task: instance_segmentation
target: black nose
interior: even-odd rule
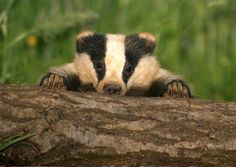
[[[103,88],[104,94],[112,95],[112,94],[116,95],[120,95],[121,91],[121,86],[114,84],[105,84]]]

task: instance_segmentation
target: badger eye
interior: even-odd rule
[[[126,69],[125,67],[126,72],[128,75],[132,74],[133,70],[133,66],[130,64],[126,64]]]
[[[99,71],[102,71],[104,69],[104,65],[102,61],[100,61],[95,64],[95,68]]]

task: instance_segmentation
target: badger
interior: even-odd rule
[[[40,79],[39,85],[49,88],[65,89],[72,91],[96,91],[108,95],[144,96],[153,97],[185,97],[190,98],[192,95],[190,88],[182,78],[173,74],[160,66],[159,62],[153,55],[156,38],[151,34],[146,32],[128,35],[120,34],[105,34],[88,31],[84,31],[76,36],[76,54],[73,62],[58,67],[52,68]]]

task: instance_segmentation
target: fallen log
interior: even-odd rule
[[[193,99],[170,99],[158,98],[106,96],[95,93],[83,93],[44,89],[39,87],[0,85],[0,140],[12,135],[22,133],[32,133],[35,135],[26,141],[15,144],[2,151],[2,159],[0,164],[33,165],[99,166],[107,166],[114,165],[118,166],[171,165],[236,165],[236,102],[217,102]]]

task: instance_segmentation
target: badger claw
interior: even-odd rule
[[[192,97],[191,92],[189,86],[186,85],[183,81],[179,80],[175,80],[173,81],[169,83],[168,83],[166,92],[164,93],[164,97],[184,97],[182,98],[186,97],[188,98]]]
[[[61,76],[56,74],[50,73],[49,74],[43,77],[40,82],[40,86],[42,86],[48,88],[64,89],[66,89],[66,85],[64,83],[64,77]]]

